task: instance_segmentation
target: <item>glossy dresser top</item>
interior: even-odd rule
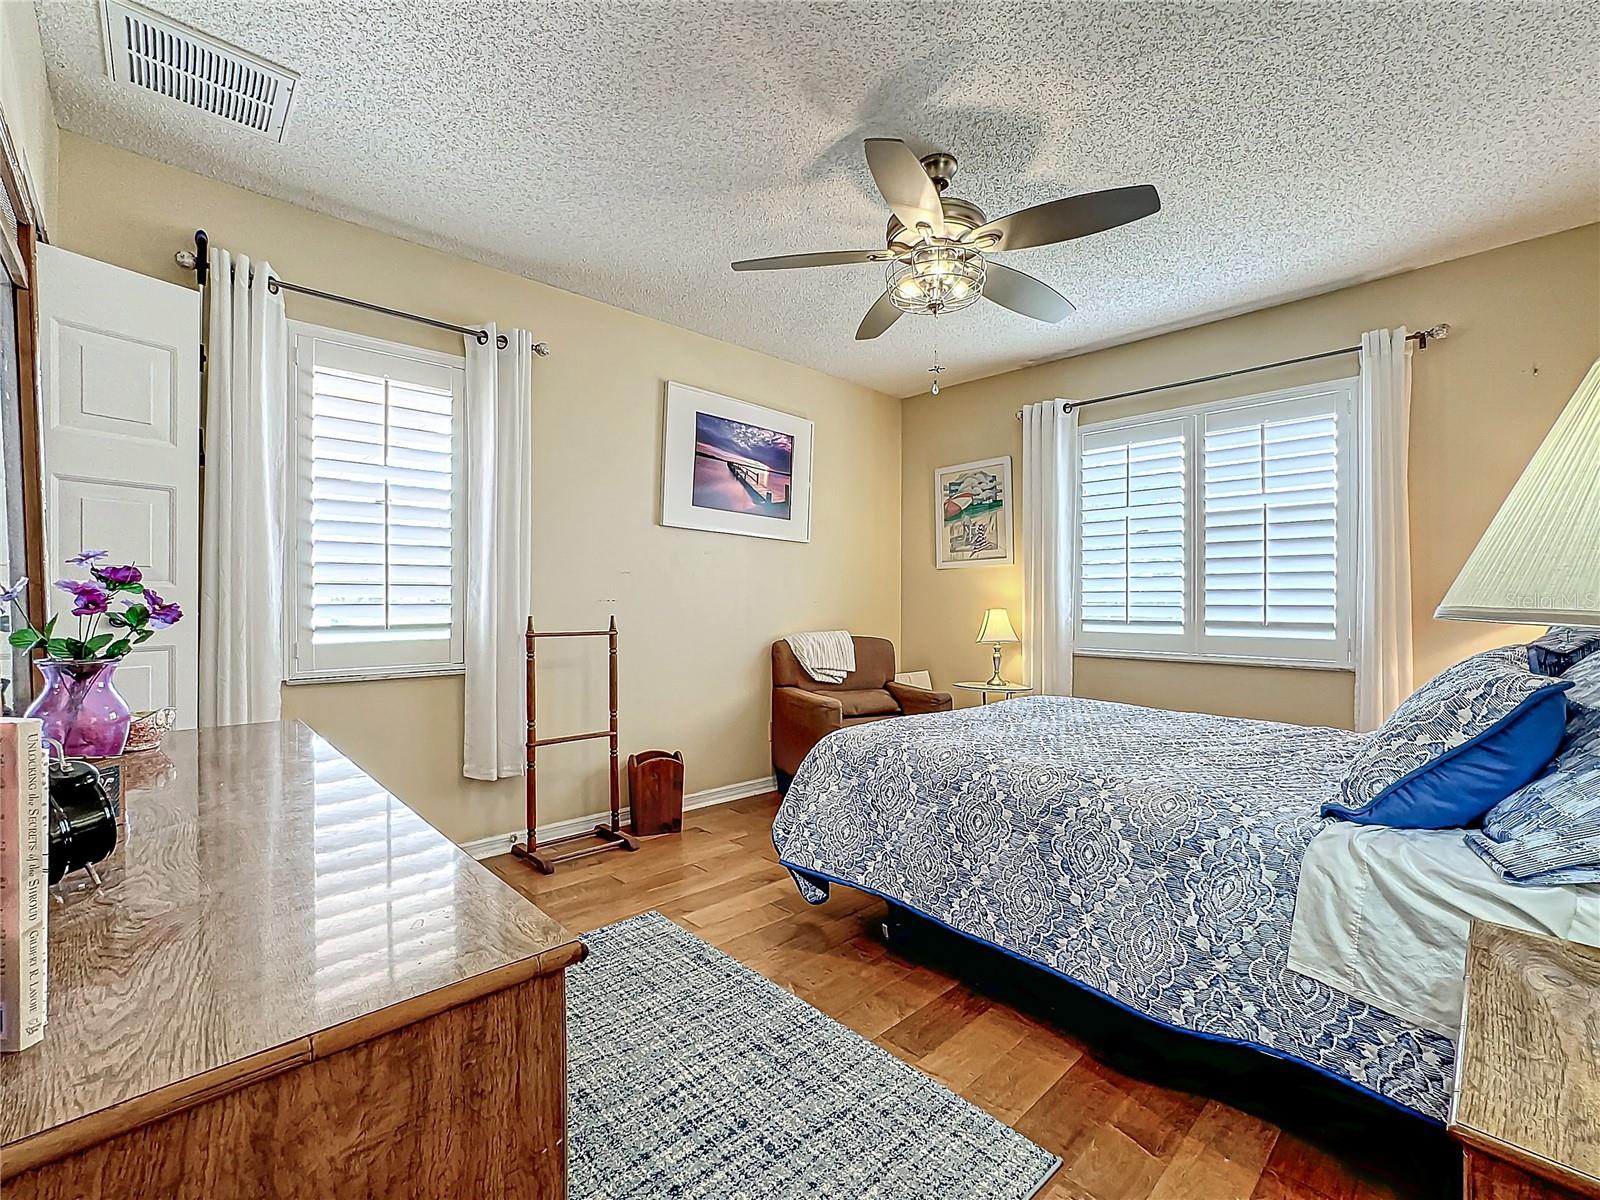
[[[118,849],[102,868],[103,887],[80,889],[50,905],[48,1024],[43,1042],[28,1051],[0,1056],[0,1147],[55,1138],[70,1147],[94,1123],[117,1126],[106,1112],[135,1099],[158,1108],[268,1070],[377,1033],[411,1009],[457,993],[462,998],[564,967],[582,955],[582,947],[560,925],[471,859],[312,731],[296,722],[170,733],[162,750],[126,758],[125,828]]]

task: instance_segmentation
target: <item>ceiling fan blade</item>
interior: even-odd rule
[[[1136,185],[1067,197],[1018,211],[973,230],[964,240],[973,243],[987,234],[998,234],[999,240],[988,250],[995,251],[1012,250],[1063,242],[1123,225],[1158,212],[1161,200],[1152,185]]]
[[[916,233],[920,224],[928,224],[935,236],[945,236],[943,213],[938,190],[915,154],[901,140],[874,138],[864,142],[867,163],[882,196],[909,232]]]
[[[891,256],[887,250],[848,250],[842,251],[807,253],[742,260],[731,264],[734,271],[754,271],[817,267],[887,261]]]
[[[887,330],[902,314],[902,310],[893,304],[889,291],[886,291],[867,312],[854,336],[856,340],[869,340],[877,337]]]
[[[989,260],[985,265],[983,296],[1016,312],[1047,323],[1057,323],[1075,311],[1074,305],[1045,283],[1027,274]]]

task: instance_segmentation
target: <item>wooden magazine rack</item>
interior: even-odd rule
[[[638,850],[638,839],[621,829],[618,745],[618,641],[616,621],[612,616],[607,630],[537,632],[530,616],[526,633],[526,703],[527,707],[526,776],[526,842],[513,844],[512,855],[525,859],[543,874],[553,874],[558,864],[615,849]],[[539,638],[607,637],[609,648],[609,724],[606,730],[539,739],[536,732],[536,645]],[[609,739],[610,803],[609,823],[597,824],[591,831],[554,840],[541,845],[538,840],[536,757],[540,747],[602,739]]]

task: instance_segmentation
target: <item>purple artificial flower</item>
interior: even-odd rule
[[[9,588],[0,589],[0,604],[8,605],[19,602],[24,593],[28,581],[26,575],[15,581]]]
[[[89,566],[101,559],[107,557],[109,552],[105,550],[84,550],[66,560],[69,565],[84,566]]]
[[[149,609],[151,624],[160,627],[168,627],[178,622],[184,616],[181,607],[176,603],[169,603],[152,590],[146,588],[143,593]]]
[[[104,582],[115,585],[139,583],[142,579],[142,571],[136,566],[130,565],[94,569],[96,576]]]
[[[82,617],[102,614],[107,612],[109,608],[110,596],[103,590],[92,585],[88,585],[75,592],[76,602],[72,610],[73,615]]]
[[[93,582],[68,579],[62,579],[56,581],[54,586],[75,596],[80,596],[85,592],[100,593],[104,590]]]

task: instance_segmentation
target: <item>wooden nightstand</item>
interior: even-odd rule
[[[1565,1200],[1572,1197],[1600,1197],[1600,950],[1484,922],[1474,922],[1469,939],[1463,1020],[1449,1130],[1464,1145],[1466,1200]]]

